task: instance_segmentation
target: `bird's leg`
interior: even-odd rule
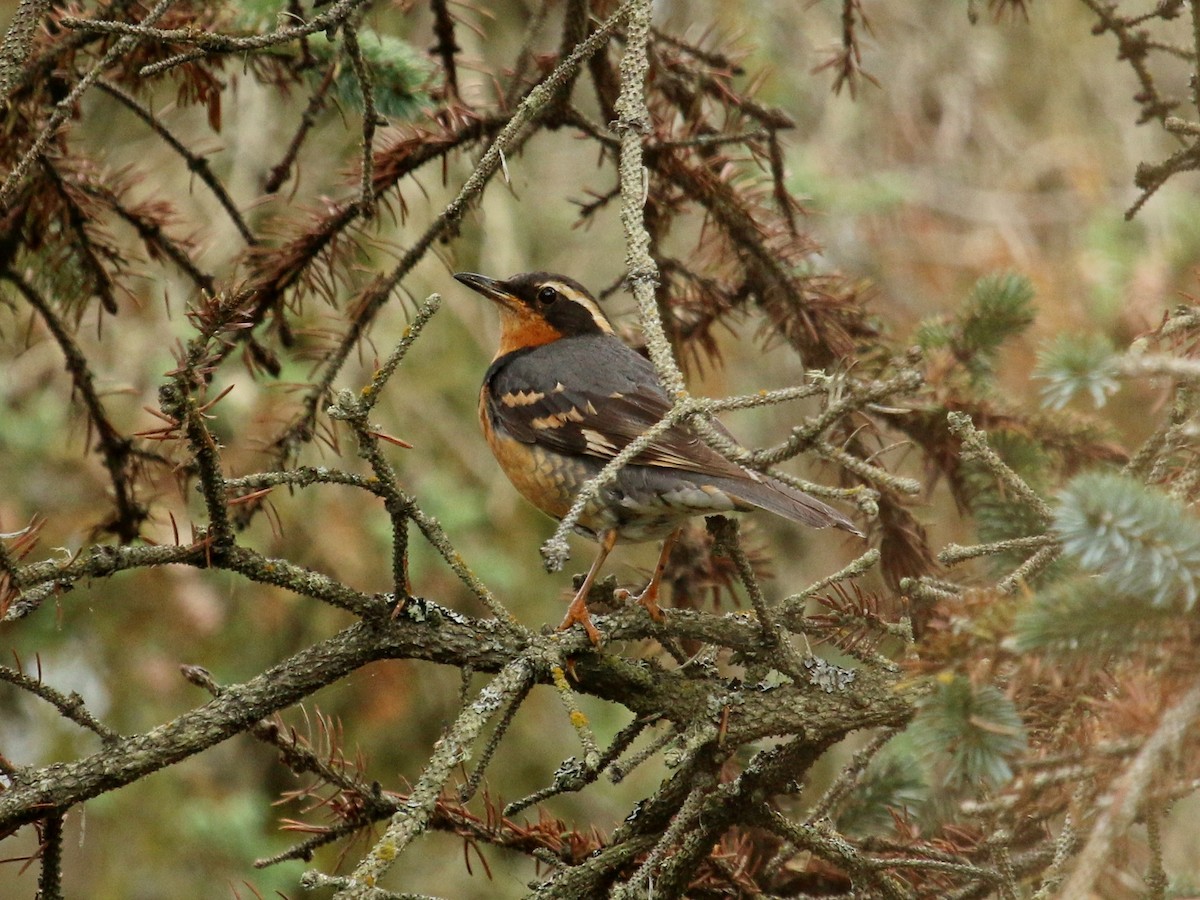
[[[679,536],[681,529],[677,528],[668,535],[663,544],[652,578],[647,586],[638,598],[638,603],[644,607],[651,618],[658,622],[664,621],[664,616],[657,602],[661,580],[668,562],[671,551]]]
[[[595,578],[603,563],[615,545],[617,538],[616,529],[601,533],[599,551],[581,586],[573,599],[563,620],[556,630],[563,631],[568,629],[575,623],[582,624],[593,645],[600,645],[600,633],[591,621],[587,606],[587,598]]]

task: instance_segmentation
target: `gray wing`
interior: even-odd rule
[[[499,360],[488,378],[493,421],[518,441],[541,444],[561,452],[594,457],[606,461],[666,416],[672,405],[651,363],[612,335],[591,335],[564,339]],[[686,426],[675,426],[661,435],[633,460],[635,464],[671,468],[717,476],[745,477],[746,471],[717,453]],[[583,374],[573,384],[569,374]]]
[[[488,400],[494,426],[520,442],[540,444],[559,452],[589,457],[606,462],[668,414],[672,405],[651,363],[612,335],[589,335],[560,340],[497,360],[487,375]],[[693,474],[687,481],[720,489],[741,506],[755,506],[811,527],[835,526],[861,535],[850,519],[828,505],[769,476],[746,469],[726,459],[686,426],[676,425],[661,435],[632,461],[631,465]],[[571,373],[585,373],[586,377],[567,384]]]

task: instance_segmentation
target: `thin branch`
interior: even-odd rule
[[[108,526],[122,541],[129,542],[135,539],[149,512],[136,498],[131,461],[132,441],[120,434],[112,423],[96,389],[90,363],[70,331],[52,306],[29,281],[12,269],[0,270],[0,277],[12,283],[43,320],[64,356],[67,370],[72,380],[73,392],[80,397],[87,415],[90,431],[94,433],[113,488],[114,516]]]
[[[87,33],[123,35],[122,41],[128,41],[127,48],[132,46],[139,40],[150,40],[164,44],[193,45],[206,52],[229,53],[259,50],[289,42],[319,32],[334,31],[359,8],[367,4],[371,0],[340,0],[334,6],[301,25],[277,29],[268,33],[245,36],[235,36],[201,31],[189,28],[168,30],[152,28],[149,24],[160,17],[152,14],[138,24],[111,20],[96,20],[65,16],[58,21],[62,27]]]
[[[373,192],[374,178],[373,164],[374,160],[373,141],[378,118],[374,97],[373,81],[369,67],[364,59],[358,41],[356,26],[348,22],[343,29],[343,41],[346,52],[350,59],[358,84],[363,105],[362,122],[359,212],[363,219],[369,220],[375,217],[375,201]]]
[[[64,718],[97,735],[105,745],[111,745],[120,738],[119,733],[101,722],[88,710],[82,697],[78,693],[64,694],[39,679],[6,666],[0,666],[0,681],[5,681],[44,700],[54,706]]]
[[[40,850],[41,864],[38,886],[38,900],[62,900],[62,861],[64,813],[52,813],[43,820],[42,839]]]
[[[474,702],[461,713],[452,727],[440,741],[415,786],[404,809],[396,813],[383,836],[354,870],[349,887],[339,896],[345,900],[368,895],[360,889],[374,886],[409,844],[425,827],[432,815],[443,786],[454,768],[465,758],[470,748],[487,723],[505,702],[525,691],[534,674],[530,660],[522,656],[513,660],[481,691]]]
[[[120,311],[115,292],[116,283],[113,275],[105,264],[104,257],[115,268],[119,268],[120,262],[102,240],[94,240],[88,225],[91,217],[85,214],[78,201],[78,195],[69,188],[63,174],[44,156],[40,161],[42,170],[64,211],[66,223],[72,238],[69,242],[72,255],[77,259],[91,293],[97,297],[104,311],[111,315],[116,315]]]
[[[148,211],[143,207],[128,207],[116,193],[105,186],[91,181],[87,181],[78,186],[81,190],[110,208],[114,214],[133,228],[146,246],[151,256],[165,255],[201,291],[211,294],[216,292],[216,280],[212,275],[201,270],[192,259],[182,243],[171,238],[165,233],[162,220],[154,216],[152,208]]]
[[[952,412],[947,415],[950,431],[961,439],[963,445],[961,458],[978,460],[997,478],[1013,496],[1025,503],[1044,524],[1049,524],[1053,518],[1053,512],[1045,501],[1013,470],[987,444],[986,435],[977,429],[965,413]]]
[[[202,542],[184,546],[123,546],[93,545],[86,554],[81,554],[65,561],[49,560],[32,563],[19,569],[20,596],[10,605],[1,622],[11,622],[35,612],[48,599],[71,590],[82,580],[107,577],[117,572],[173,564],[199,564],[204,561],[206,548]]]
[[[318,114],[324,107],[329,90],[332,85],[339,63],[334,59],[329,62],[317,88],[310,97],[304,112],[283,156],[277,164],[272,167],[263,186],[263,193],[272,194],[277,192],[290,175],[301,147],[317,121]]]
[[[648,892],[654,894],[655,875],[664,858],[675,849],[682,838],[695,827],[695,819],[702,809],[704,802],[714,787],[714,780],[707,778],[694,786],[673,818],[669,826],[635,872],[613,895],[613,900],[632,900]]]
[[[221,698],[197,708],[147,732],[121,739],[97,753],[69,763],[55,763],[42,768],[22,771],[20,779],[0,795],[0,831],[43,818],[48,809],[64,809],[133,782],[150,773],[179,762],[248,729],[251,725],[383,655],[373,627],[360,623],[325,641],[317,643],[244,683],[226,688]]]
[[[431,9],[434,19],[434,34],[438,42],[431,50],[441,58],[446,88],[450,98],[457,98],[459,94],[456,54],[462,50],[457,44],[455,37],[455,21],[450,11],[447,0],[431,0]]]
[[[505,817],[511,817],[536,804],[565,793],[576,792],[595,782],[609,766],[613,764],[614,782],[618,781],[615,763],[634,741],[651,723],[648,719],[635,718],[630,724],[620,731],[591,767],[564,763],[556,772],[552,784],[505,806],[503,813]],[[662,742],[652,742],[650,752],[628,766],[629,771],[657,751],[674,735],[669,730]]]
[[[650,252],[651,241],[644,219],[644,208],[647,201],[648,173],[643,162],[643,142],[653,129],[652,119],[644,97],[649,66],[648,48],[650,31],[651,7],[649,0],[639,0],[633,6],[626,32],[626,47],[620,63],[621,90],[616,109],[618,117],[614,127],[620,140],[619,180],[621,191],[621,219],[625,237],[627,278],[636,302],[648,353],[669,396],[678,397],[684,394],[684,379],[672,353],[658,309],[656,293],[659,279],[658,267]]]
[[[231,197],[213,171],[206,158],[193,152],[166,127],[159,117],[138,100],[118,85],[102,80],[97,82],[97,87],[124,105],[151,128],[163,142],[182,158],[189,172],[195,174],[212,193],[246,243],[251,246],[256,245],[258,241]]]
[[[127,36],[117,40],[98,62],[83,76],[66,96],[55,104],[54,110],[46,124],[15,166],[11,170],[0,189],[0,212],[7,212],[17,187],[25,178],[35,160],[40,158],[59,129],[72,114],[79,100],[89,87],[96,82],[107,69],[127,54],[136,44],[136,38]],[[145,27],[162,17],[174,0],[160,0],[141,22]],[[92,20],[76,20],[87,25]]]

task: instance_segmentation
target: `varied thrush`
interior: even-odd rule
[[[537,271],[499,280],[472,273],[458,273],[454,278],[496,303],[502,321],[499,348],[484,378],[478,409],[485,438],[506,476],[523,496],[546,514],[561,520],[584,484],[621,450],[667,415],[673,405],[650,361],[621,341],[595,299],[575,279]],[[846,516],[824,503],[769,476],[737,465],[706,444],[692,429],[682,424],[671,427],[623,469],[583,512],[575,529],[601,546],[559,629],[581,623],[594,644],[600,637],[588,614],[586,599],[599,569],[617,541],[641,542],[666,539],[654,574],[638,600],[656,620],[663,618],[657,603],[658,587],[677,531],[688,517],[763,509],[813,528],[834,526],[862,536]]]

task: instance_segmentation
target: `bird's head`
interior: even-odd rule
[[[613,333],[613,328],[597,302],[581,284],[566,276],[542,272],[515,275],[504,281],[473,273],[458,273],[454,277],[460,282],[493,301],[499,310],[501,323],[501,336],[497,357],[518,350],[550,343],[559,339],[588,334]]]

